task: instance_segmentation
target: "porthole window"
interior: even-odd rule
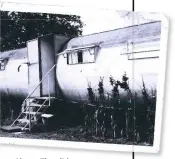
[[[0,71],[4,71],[6,67],[6,65],[8,61],[8,59],[0,59]]]

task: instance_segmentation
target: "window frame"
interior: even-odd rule
[[[5,71],[7,63],[8,63],[8,59],[6,58],[4,59],[0,59],[0,71]],[[3,62],[3,65],[2,64]],[[3,67],[3,70],[2,68]]]
[[[67,58],[67,65],[71,65],[86,64],[91,64],[96,62],[96,57],[98,50],[99,46],[98,45],[94,45],[90,47],[85,48],[87,47],[82,48],[84,47],[79,48],[81,49],[76,48],[78,49],[74,48],[69,50],[67,50],[66,54],[68,55],[64,58]],[[94,56],[93,61],[91,62],[84,62],[83,55],[85,53],[91,55],[89,56]],[[76,53],[77,55],[77,63],[73,63],[72,57],[73,56],[71,55]],[[78,52],[82,52],[82,62],[79,62],[78,57]],[[94,49],[93,53],[90,52],[91,49]],[[69,63],[70,59],[71,57],[71,63]],[[87,51],[89,52],[84,52]]]
[[[133,50],[133,45],[136,45],[140,43],[127,42],[126,44],[126,48],[124,48],[124,52],[123,52],[119,55],[127,55],[128,60],[140,60],[149,59],[158,58],[160,57],[156,55],[155,57],[155,55],[151,56],[145,56],[143,55],[145,54],[151,52],[156,52],[160,51],[160,47],[159,45],[159,49],[156,47],[152,49],[137,51],[133,51],[132,48]],[[137,58],[137,55],[141,55],[142,55],[144,56],[138,57]],[[133,55],[136,55],[136,56],[131,56]]]

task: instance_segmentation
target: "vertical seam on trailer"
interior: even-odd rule
[[[40,47],[41,43],[40,38],[38,38],[38,58],[39,62],[38,60],[39,66],[39,81],[43,80],[42,79],[42,64],[41,59],[42,61],[41,56],[41,45]],[[39,87],[40,89],[40,96],[43,96],[43,92],[42,87],[43,89],[42,84],[42,82]]]

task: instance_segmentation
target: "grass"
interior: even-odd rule
[[[98,85],[98,92],[96,95],[95,90],[92,89],[90,84],[88,84],[88,88],[87,88],[89,100],[90,105],[91,104],[95,104],[96,106],[95,110],[96,110],[101,107],[115,109],[124,109],[126,113],[130,109],[132,112],[132,116],[129,129],[126,131],[130,132],[129,131],[133,134],[130,140],[136,141],[138,137],[137,132],[140,132],[139,137],[141,138],[142,136],[142,141],[147,142],[147,143],[153,145],[154,135],[155,114],[156,106],[156,93],[157,93],[155,89],[151,89],[151,93],[149,94],[144,81],[142,78],[142,88],[140,92],[143,93],[138,96],[137,92],[134,91],[130,89],[129,84],[129,76],[128,78],[125,72],[124,74],[121,81],[117,80],[115,80],[111,75],[109,78],[109,82],[112,87],[111,91],[107,92],[107,96],[105,96],[104,92],[104,86],[103,82],[104,78],[100,77],[100,79]],[[121,88],[125,93],[126,91],[126,96],[122,96],[120,93]],[[141,122],[138,121],[144,118],[146,118],[146,120],[142,120]],[[92,110],[88,112],[92,113]]]
[[[140,142],[134,143],[140,145],[153,145],[154,137],[154,130],[156,103],[156,91],[157,90],[153,89],[149,92],[143,80],[142,83],[142,87],[140,95],[130,89],[129,84],[129,78],[126,73],[124,73],[121,81],[114,79],[111,75],[109,78],[109,83],[111,86],[111,91],[105,94],[104,77],[100,77],[98,84],[97,82],[98,88],[96,92],[92,87],[90,81],[87,88],[88,98],[88,103],[85,103],[83,107],[81,102],[74,107],[70,103],[62,102],[62,108],[58,107],[59,103],[55,105],[57,110],[63,118],[56,120],[55,125],[63,125],[49,132],[38,132],[19,134],[9,133],[5,133],[0,130],[0,136],[11,137],[43,139],[75,141],[107,143],[126,144],[133,144],[133,138],[129,139],[125,137],[121,137],[114,139],[111,136],[111,131],[112,130],[108,129],[108,137],[104,138],[94,135],[94,131],[90,125],[88,128],[88,132],[86,132],[86,127],[82,123],[78,123],[82,118],[88,114],[91,114],[100,107],[115,109],[121,108],[126,111],[130,108],[137,113],[140,111],[147,116],[147,124],[140,123],[135,127],[133,127],[133,123],[131,123],[130,129],[133,134],[137,131],[144,129],[141,125],[146,125],[146,137]],[[16,102],[13,98],[3,99],[1,105],[1,124],[8,125],[12,123],[12,122],[19,113],[22,100],[16,100]],[[125,93],[124,98],[120,92],[121,88]],[[96,105],[94,107],[88,106],[90,104]],[[76,117],[77,124],[74,123]],[[137,118],[138,113],[137,115],[132,116]],[[79,115],[77,116],[77,110]],[[136,105],[133,107],[134,103]],[[76,106],[76,110],[74,109]],[[70,120],[68,119],[70,116]]]

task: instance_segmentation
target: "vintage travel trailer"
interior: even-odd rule
[[[154,23],[145,24],[123,28],[111,31],[89,35],[71,39],[68,43],[66,49],[62,52],[58,54],[57,63],[57,78],[59,85],[60,89],[63,90],[64,95],[72,100],[82,99],[80,100],[87,100],[87,91],[88,83],[90,83],[92,88],[97,89],[100,77],[103,77],[104,87],[106,93],[111,91],[111,87],[109,81],[109,77],[112,76],[116,80],[121,80],[124,73],[126,73],[129,78],[129,82],[130,88],[135,90],[137,92],[141,89],[142,85],[142,81],[144,81],[148,89],[156,89],[157,80],[159,63],[160,39],[161,26],[161,22],[152,22]]]
[[[129,78],[131,88],[134,88],[136,91],[140,89],[143,79],[147,88],[156,89],[159,63],[160,40],[161,28],[161,22],[158,21],[109,31],[73,38],[71,39],[68,37],[53,35],[44,36],[27,42],[27,47],[20,49],[0,53],[0,91],[2,94],[26,97],[39,84],[42,79],[55,64],[56,66],[49,74],[49,84],[50,94],[54,96],[59,96],[58,92],[60,89],[65,97],[71,100],[87,100],[87,91],[88,83],[91,83],[91,87],[95,89],[97,87],[100,77],[104,77],[104,87],[106,92],[110,91],[109,77],[111,76],[117,80],[121,80],[123,74],[126,73]],[[48,81],[44,80],[40,85],[33,95],[34,96],[47,96]]]
[[[73,101],[88,101],[87,88],[89,85],[95,91],[97,91],[100,78],[103,78],[104,91],[105,95],[110,94],[112,88],[109,82],[109,77],[113,76],[113,79],[121,81],[123,74],[127,75],[130,88],[140,95],[143,81],[148,91],[155,90],[157,85],[159,64],[160,43],[161,27],[161,22],[158,21],[121,28],[114,30],[107,31],[73,38],[56,35],[47,35],[27,42],[27,47],[11,51],[1,52],[0,57],[0,93],[6,96],[21,97],[25,102],[29,99],[34,98],[53,98],[51,97],[60,98],[61,95],[68,100]],[[121,95],[125,93],[121,88]]]

